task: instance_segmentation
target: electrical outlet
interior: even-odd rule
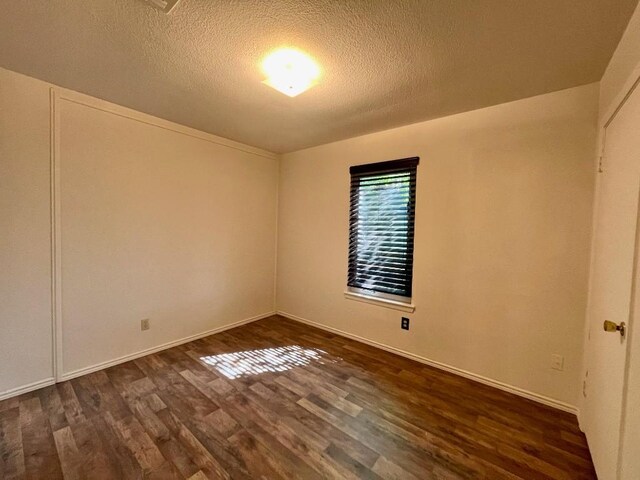
[[[149,330],[150,328],[150,320],[148,319],[145,319],[141,320],[141,329],[142,331]]]
[[[563,370],[564,360],[563,356],[555,354],[551,356],[551,368],[556,370],[561,371]]]
[[[401,320],[401,328],[405,330],[409,330],[409,318],[406,317],[402,317]]]

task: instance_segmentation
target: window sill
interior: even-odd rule
[[[412,313],[415,311],[415,305],[383,298],[366,295],[345,290],[344,295],[346,299],[353,300],[396,310]]]

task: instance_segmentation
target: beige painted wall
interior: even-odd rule
[[[53,374],[52,353],[50,255],[50,225],[49,92],[44,83],[0,69],[0,393],[52,378]]]
[[[573,406],[577,404],[582,360],[582,335],[586,303],[593,186],[593,170],[599,85],[594,84],[347,140],[284,155],[281,164],[279,208],[277,306],[280,311],[380,343]],[[409,332],[400,329],[401,312],[343,298],[347,273],[349,165],[416,156],[422,157],[418,171],[414,295],[415,310]],[[564,355],[564,371],[550,369],[551,354]]]
[[[62,378],[96,365],[274,311],[275,238],[278,172],[278,160],[275,155],[144,115],[91,98],[56,88],[57,125],[60,211],[60,239]],[[0,284],[0,397],[9,390],[52,378],[50,195],[50,171],[49,84],[0,69],[0,218],[2,222]],[[151,330],[141,333],[140,319],[151,320]]]
[[[275,231],[276,226],[277,158],[266,158],[64,100],[60,104],[60,173],[61,185],[63,362],[65,374],[151,347],[273,311],[274,307]],[[151,319],[151,331],[140,332],[140,319]]]

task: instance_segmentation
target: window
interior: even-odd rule
[[[350,167],[351,181],[350,200],[348,285],[349,291],[357,294],[390,300],[394,303],[410,303],[412,292],[416,182],[418,157]]]

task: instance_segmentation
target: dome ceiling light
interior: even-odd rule
[[[301,51],[291,48],[284,48],[273,51],[262,61],[262,69],[266,77],[263,83],[290,97],[294,97],[304,92],[316,84],[320,74],[320,69],[316,62],[309,56]]]

